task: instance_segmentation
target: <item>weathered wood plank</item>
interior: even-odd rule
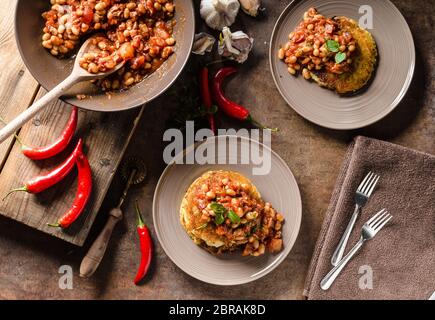
[[[79,136],[85,139],[85,150],[88,155],[93,172],[94,185],[92,197],[84,215],[67,231],[50,228],[46,224],[57,220],[72,204],[76,190],[76,172],[72,173],[57,186],[37,196],[21,193],[12,195],[0,204],[0,214],[16,220],[47,233],[77,245],[82,245],[89,231],[139,119],[142,113],[142,108],[120,113],[102,113],[86,111],[79,111],[79,123],[74,142],[64,152],[53,159],[35,162],[24,157],[21,153],[20,146],[12,137],[0,145],[0,197],[10,189],[18,186],[36,175],[46,172],[62,162],[72,150]],[[0,114],[5,120],[11,120],[32,103],[34,99],[38,99],[45,93],[26,69],[21,59],[15,43],[13,24],[16,0],[0,2],[0,64],[2,68],[0,75]],[[54,101],[44,111],[21,129],[19,136],[26,144],[34,146],[43,146],[56,139],[64,127],[70,113],[70,106],[60,101]]]
[[[6,194],[8,190],[18,187],[31,178],[35,176],[48,171],[61,163],[71,152],[80,136],[85,140],[85,151],[88,157],[93,173],[93,193],[83,217],[65,231],[55,228],[48,227],[47,223],[54,222],[68,210],[72,203],[76,192],[76,170],[63,181],[56,186],[38,195],[34,195],[20,192],[13,194],[0,204],[0,213],[42,231],[77,245],[83,244],[104,198],[141,114],[141,109],[115,113],[103,113],[80,110],[78,126],[74,140],[66,150],[54,158],[41,161],[32,161],[21,154],[21,146],[17,141],[13,146],[0,174],[0,195]],[[59,136],[69,118],[71,107],[59,100],[50,104],[45,110],[22,128],[19,134],[20,140],[31,146],[45,145]],[[36,100],[45,92],[41,89]]]
[[[27,107],[31,102],[39,86],[37,83],[26,69],[21,59],[16,46],[14,32],[14,11],[17,0],[11,0],[7,1],[0,1],[0,64],[1,68],[0,75],[0,116],[11,119],[17,115]],[[6,158],[14,138],[10,138],[0,145],[0,169]]]

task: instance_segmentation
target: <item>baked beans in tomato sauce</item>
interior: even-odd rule
[[[174,51],[175,40],[173,34],[175,6],[172,0],[51,0],[51,9],[41,14],[45,21],[42,39],[42,44],[53,56],[64,57],[75,51],[82,41],[89,37],[91,33],[102,34],[93,40],[98,50],[84,54],[80,61],[80,66],[91,73],[105,72],[114,68],[120,61],[125,61],[125,65],[118,71],[104,79],[96,80],[96,84],[106,91],[110,91],[127,88],[141,81],[147,75],[155,71]]]
[[[282,250],[283,246],[282,233],[282,226],[284,223],[284,216],[273,208],[271,204],[263,201],[252,196],[252,187],[250,184],[240,183],[224,174],[219,172],[211,175],[209,179],[201,185],[196,187],[193,205],[199,209],[201,213],[201,222],[207,225],[213,226],[217,235],[227,238],[227,241],[232,245],[219,249],[217,253],[221,253],[226,250],[232,250],[242,246],[244,247],[242,256],[259,256],[264,254],[267,250],[272,253],[276,253]],[[225,217],[220,223],[216,223],[216,214],[212,205],[218,205],[223,207],[228,212],[230,212],[238,218],[237,221],[232,221],[230,217]]]
[[[356,52],[356,41],[349,32],[341,30],[337,22],[331,18],[327,18],[322,15],[314,8],[310,8],[304,15],[303,20],[299,24],[294,31],[289,34],[289,40],[278,52],[278,57],[286,63],[290,74],[295,75],[301,70],[305,79],[311,79],[311,70],[325,70],[332,73],[339,74],[351,71],[352,65],[352,59]]]

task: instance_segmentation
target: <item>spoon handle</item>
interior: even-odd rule
[[[68,89],[75,84],[79,80],[74,76],[69,76],[63,81],[24,111],[0,130],[0,144],[4,141],[11,135],[19,129],[35,115],[39,112],[51,101],[59,97]]]

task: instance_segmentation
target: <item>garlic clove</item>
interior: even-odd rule
[[[230,53],[235,55],[239,55],[240,53],[241,52],[237,49],[233,47],[233,44],[232,40],[233,40],[231,31],[230,30],[228,27],[225,27],[222,32],[223,38],[223,43],[225,47],[226,50]]]
[[[199,55],[203,55],[207,52],[211,52],[216,41],[216,39],[212,36],[206,33],[202,32],[203,33],[196,34],[194,40],[194,42],[192,50],[193,53]]]
[[[221,15],[217,12],[211,12],[206,16],[205,21],[207,25],[214,29],[221,29],[221,27],[225,26],[226,22],[224,23],[222,19],[223,19]]]
[[[242,10],[247,14],[251,16],[256,17],[258,14],[260,10],[261,4],[261,0],[239,0]]]
[[[214,7],[215,7],[217,11],[226,15],[231,15],[238,11],[240,7],[240,4],[237,3],[237,1],[229,0],[213,0]]]
[[[247,35],[243,32],[239,31],[232,33],[228,27],[223,28],[218,47],[218,51],[221,56],[242,63],[246,61],[253,46],[254,40]]]

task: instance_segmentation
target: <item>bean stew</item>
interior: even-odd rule
[[[52,55],[60,58],[70,56],[90,34],[98,33],[94,40],[94,45],[100,50],[87,53],[80,59],[80,66],[91,73],[105,72],[114,68],[120,61],[125,61],[125,65],[118,71],[103,79],[95,80],[96,84],[104,91],[109,91],[125,89],[141,81],[148,75],[158,69],[161,65],[174,51],[175,40],[173,34],[175,6],[172,0],[51,0],[51,9],[41,14],[45,21],[42,38],[42,46],[48,50]]]

